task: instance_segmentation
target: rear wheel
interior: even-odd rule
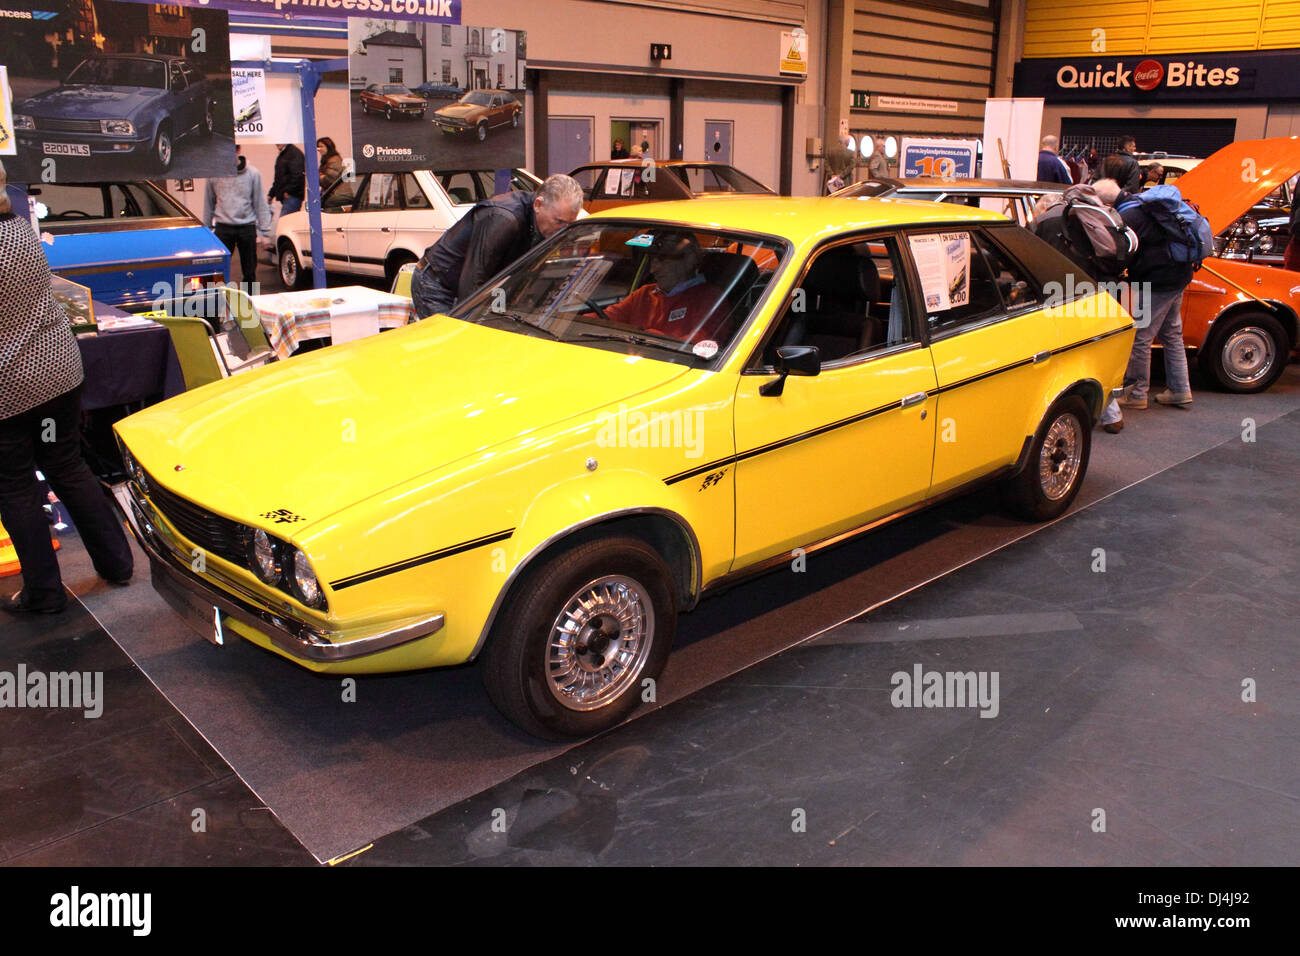
[[[1087,469],[1091,443],[1091,415],[1083,399],[1075,394],[1061,399],[1051,407],[1042,421],[1031,445],[1029,458],[1023,471],[1011,479],[1006,486],[1007,506],[1017,515],[1029,521],[1045,521],[1056,517],[1065,512],[1076,496]]]
[[[1290,341],[1280,321],[1262,310],[1248,310],[1217,322],[1199,356],[1202,372],[1224,390],[1239,393],[1254,393],[1268,389],[1284,371],[1290,348]]]
[[[200,127],[200,134],[205,139],[211,137],[214,131],[214,116],[212,103],[209,101],[205,108],[205,115]]]
[[[391,287],[402,267],[408,263],[413,263],[417,261],[417,257],[409,252],[403,251],[401,252],[395,252],[387,261],[385,267],[385,276],[390,287]]]
[[[547,739],[587,736],[615,726],[638,705],[646,679],[656,678],[665,665],[675,633],[677,606],[671,573],[655,550],[637,538],[619,537],[589,541],[558,553],[534,570],[513,590],[483,654],[483,680],[492,702],[507,718],[528,732]]]
[[[300,287],[303,283],[304,279],[302,267],[297,253],[289,239],[283,239],[279,246],[279,271],[281,280],[285,287],[292,290]]]

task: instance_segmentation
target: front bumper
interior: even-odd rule
[[[444,120],[434,119],[435,124],[443,133],[466,133],[476,128],[474,126],[470,126],[448,122]]]
[[[92,133],[81,134],[64,132],[17,130],[18,144],[20,148],[37,152],[43,157],[87,158],[86,154],[72,151],[82,147],[88,149],[89,156],[127,155],[152,150],[152,140]],[[48,143],[56,151],[52,152],[43,145]]]
[[[159,529],[163,526],[154,507],[131,481],[113,486],[114,498],[139,544],[149,557],[153,587],[192,628],[206,638],[213,641],[221,616],[229,617],[265,635],[284,654],[300,661],[325,663],[346,661],[381,652],[434,634],[444,626],[443,613],[390,621],[368,629],[347,631],[324,628],[292,616],[292,606],[285,602],[279,609],[268,607],[265,598],[248,589],[246,585],[207,563],[205,575],[222,582],[219,588],[191,570],[191,555],[177,548]]]

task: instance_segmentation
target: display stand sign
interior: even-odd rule
[[[927,312],[935,313],[969,304],[971,244],[970,233],[964,232],[908,236],[910,247],[922,288],[924,303]]]
[[[188,5],[200,5],[211,8],[265,16],[269,14],[290,18],[296,13],[313,18],[345,18],[360,15],[398,20],[411,20],[437,24],[460,24],[462,0],[327,0],[226,0],[182,0]],[[152,4],[151,0],[124,0],[128,2]]]
[[[232,66],[232,90],[235,112],[235,134],[238,142],[298,143],[303,141],[301,106],[301,82],[299,76],[282,73],[268,73],[262,67]]]
[[[901,141],[900,164],[900,177],[905,178],[927,176],[949,179],[974,177],[978,142],[970,140],[926,139],[903,137]]]
[[[236,137],[242,141],[249,138],[259,136],[265,131],[267,125],[262,106],[266,100],[266,79],[265,70],[258,68],[232,68],[232,94]]]
[[[165,177],[206,178],[232,175],[236,167],[231,90],[228,13],[220,10],[109,0],[42,0],[41,10],[31,11],[27,0],[0,0],[0,59],[13,95],[11,132],[17,141],[12,163],[6,163],[9,180],[32,183],[69,183],[111,180],[137,181]]]
[[[351,18],[348,22],[353,154],[357,173],[402,171],[420,169],[506,169],[525,165],[526,126],[524,117],[526,32],[502,27],[444,26],[387,20]]]
[[[0,155],[16,155],[16,139],[12,122],[11,95],[8,83],[7,70],[6,66],[0,65]]]

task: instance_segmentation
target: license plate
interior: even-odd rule
[[[191,629],[213,644],[224,646],[225,641],[220,612],[215,606],[203,602],[187,591],[175,584],[169,573],[154,566],[152,576],[152,583],[155,590]]]
[[[91,155],[89,144],[59,143],[45,142],[43,146],[45,155],[60,155],[86,157]]]

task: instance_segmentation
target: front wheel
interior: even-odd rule
[[[1263,311],[1249,310],[1217,323],[1200,353],[1199,360],[1203,373],[1226,391],[1241,393],[1255,393],[1268,389],[1284,371],[1290,347],[1289,337],[1277,319]]]
[[[156,134],[152,151],[153,158],[159,171],[165,172],[170,169],[173,156],[173,146],[170,128],[164,123],[159,128]]]
[[[519,113],[512,113],[511,124],[513,128],[517,128],[519,124]]]
[[[1091,414],[1083,399],[1075,394],[1063,398],[1051,407],[1042,421],[1031,445],[1029,458],[1023,471],[1011,479],[1005,487],[1007,504],[1013,513],[1029,521],[1044,521],[1053,519],[1066,511],[1076,496],[1087,470],[1091,444]]]
[[[393,117],[393,112],[391,107],[385,109],[385,119],[391,121]]]
[[[675,635],[677,605],[670,572],[655,550],[637,538],[619,537],[586,542],[556,554],[528,574],[512,593],[483,654],[483,679],[490,698],[503,715],[529,733],[549,740],[588,736],[615,726],[639,704],[647,680],[656,678],[665,664]]]
[[[477,126],[477,137],[480,142],[482,142],[486,140],[488,130],[486,122],[480,122]]]
[[[200,127],[200,133],[203,139],[210,138],[213,134],[215,126],[213,108],[210,101],[205,108],[205,115]]]

